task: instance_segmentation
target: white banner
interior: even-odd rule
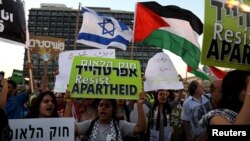
[[[92,49],[90,50],[80,50],[66,51],[59,54],[59,59],[58,63],[59,67],[59,76],[56,76],[56,80],[54,90],[54,92],[65,92],[67,88],[67,84],[69,83],[71,68],[74,56],[83,56],[98,57],[111,58],[115,58],[115,49]]]
[[[9,124],[11,129],[10,133],[11,137],[11,141],[73,141],[74,139],[75,132],[74,127],[74,119],[72,118],[35,118],[33,119],[9,119]]]
[[[145,76],[146,80],[144,82],[144,91],[150,91],[162,89],[169,89],[173,90],[182,89],[184,88],[183,84],[180,80],[179,82],[179,77],[177,72],[171,60],[167,54],[163,53],[158,53],[152,57],[148,62],[145,73]]]

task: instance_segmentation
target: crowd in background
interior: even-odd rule
[[[250,107],[250,71],[233,70],[227,73],[223,80],[216,80],[211,83],[210,91],[205,91],[201,82],[196,80],[189,83],[187,90],[169,90],[161,89],[156,91],[146,92],[142,92],[139,96],[138,100],[114,99],[87,99],[71,98],[69,92],[61,93],[55,93],[51,90],[43,91],[36,87],[36,93],[31,93],[30,88],[24,89],[19,89],[19,87],[13,80],[1,78],[1,84],[0,103],[1,109],[0,113],[1,125],[1,138],[8,139],[8,119],[39,118],[54,118],[73,117],[75,120],[75,141],[105,141],[109,140],[124,141],[207,141],[207,126],[211,124],[221,124],[225,125],[232,124],[250,124],[250,112],[247,107]]]

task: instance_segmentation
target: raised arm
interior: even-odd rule
[[[72,107],[73,103],[71,97],[70,99],[70,95],[69,91],[66,91],[65,96],[64,94],[64,98],[66,105],[65,106],[64,117],[72,117]]]
[[[146,129],[146,119],[143,108],[143,104],[146,98],[145,99],[145,94],[143,91],[140,95],[139,100],[137,102],[138,116],[138,120],[136,126],[134,128],[133,133],[136,134],[144,132]]]
[[[2,79],[1,81],[2,89],[0,92],[0,107],[3,108],[6,103],[7,99],[8,91],[8,83],[6,79]]]

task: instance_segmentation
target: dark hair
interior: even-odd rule
[[[104,100],[109,100],[111,103],[113,109],[112,114],[112,118],[115,119],[116,119],[116,113],[117,107],[116,100],[114,99],[106,99]],[[98,101],[100,102],[102,100]],[[99,104],[99,103],[98,103],[98,104]]]
[[[126,101],[123,105],[127,119],[128,122],[130,122],[130,111],[126,103]]]
[[[128,122],[130,122],[130,111],[126,103],[126,100],[122,105],[122,107],[125,111],[125,115]],[[123,98],[123,100],[124,100],[124,99]]]
[[[118,130],[119,126],[118,128],[119,121],[116,120],[116,111],[117,107],[116,100],[114,99],[106,99],[104,100],[109,100],[111,103],[113,109],[112,114],[113,122],[116,132],[116,140],[118,141]],[[99,119],[99,116],[98,116],[93,120],[92,120],[90,125],[85,135],[85,138],[87,141],[89,137],[91,132],[92,132],[93,127],[95,122]],[[102,99],[97,101],[100,102],[102,100],[104,99]]]
[[[195,80],[191,82],[188,87],[189,94],[192,96],[195,94],[195,91],[198,87],[198,83],[199,85],[198,81]]]
[[[250,76],[250,71],[233,70],[233,71],[228,72],[227,74],[222,81],[222,87],[221,85],[222,91],[222,97],[218,105],[218,108],[226,108],[236,112],[237,114],[241,110],[243,103],[239,98],[241,91],[247,88],[247,77]]]
[[[31,108],[29,112],[26,117],[29,118],[39,118],[39,113],[40,105],[43,99],[46,95],[50,95],[52,98],[53,99],[54,109],[52,114],[51,117],[59,117],[57,110],[57,105],[56,98],[54,93],[50,91],[46,91],[41,93],[34,99],[34,101],[31,106]]]
[[[93,103],[90,105],[97,110],[100,99],[93,99]]]
[[[172,101],[175,100],[175,96],[176,98],[174,91],[175,90],[168,90],[169,92],[169,96],[168,97],[170,103]]]
[[[0,71],[0,75],[4,76],[5,74],[5,72],[4,71]]]
[[[7,80],[8,84],[10,84],[14,89],[18,87],[17,86],[16,82],[12,80],[8,80],[8,82]]]
[[[167,99],[165,104],[164,105],[163,110],[164,108],[163,112],[163,115],[171,114],[172,110],[170,105],[168,101],[169,101],[169,96],[168,99]],[[154,107],[153,105],[153,110],[152,110],[153,112],[151,113],[153,118],[154,118],[154,111],[159,104],[159,102],[157,98],[159,93],[159,91],[163,90],[161,89],[162,90],[158,90],[154,96],[155,100]],[[157,117],[156,130],[159,130],[160,126],[160,110],[158,110]],[[164,127],[167,126],[167,120],[166,116],[163,116],[163,119]],[[153,127],[153,122],[155,121],[151,121],[152,123],[151,122],[151,127]],[[171,121],[171,116],[170,119]],[[166,112],[167,110],[167,114]]]

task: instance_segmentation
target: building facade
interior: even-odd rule
[[[91,49],[95,49],[95,48],[78,44],[75,45],[75,37],[77,33],[81,27],[82,21],[82,14],[76,9],[69,8],[62,4],[41,4],[40,8],[32,8],[29,10],[28,23],[28,27],[30,35],[47,36],[65,39],[65,50],[74,50]],[[134,45],[130,45],[126,51],[121,50],[115,48],[116,52],[116,58],[123,59],[127,59],[140,60],[141,64],[141,70],[144,71],[146,67],[148,59],[154,55],[158,52],[162,52],[162,49],[154,47],[142,46]],[[112,10],[109,8],[101,7],[88,7],[101,14],[111,16],[118,20],[123,22],[131,27],[132,30],[134,17],[134,12],[123,11],[119,10]],[[31,58],[33,66],[33,76],[35,80],[42,80],[42,76],[44,75],[44,62],[39,56],[39,54],[32,54]],[[53,59],[49,61],[48,60],[46,70],[47,68],[48,79],[49,83],[48,84],[51,89],[53,88],[55,79],[55,73],[58,68],[58,63],[57,59]],[[24,69],[24,73],[27,78],[29,76],[27,66],[27,53],[25,53]],[[77,23],[78,21],[78,26],[76,29]]]

